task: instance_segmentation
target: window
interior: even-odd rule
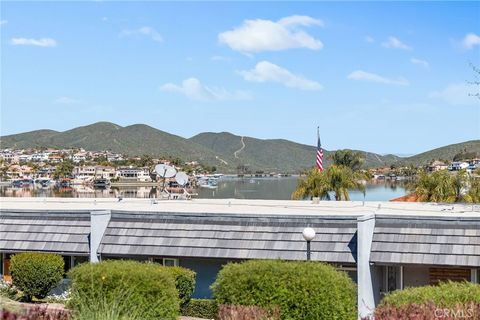
[[[149,261],[153,261],[152,262],[161,264],[164,266],[178,266],[179,264],[179,259],[173,258],[149,258]]]
[[[403,268],[400,266],[385,266],[384,269],[384,274],[385,278],[384,283],[384,292],[388,293],[399,289],[403,289]]]
[[[166,266],[178,266],[178,259],[168,258],[164,258],[163,261],[163,265]]]

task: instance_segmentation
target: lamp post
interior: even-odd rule
[[[304,229],[302,233],[304,239],[306,240],[307,244],[307,261],[310,261],[311,259],[311,255],[310,242],[314,239],[316,234],[314,229],[309,227],[308,227]]]

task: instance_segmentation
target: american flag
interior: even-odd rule
[[[318,143],[317,144],[316,163],[317,168],[320,172],[323,171],[323,150],[321,146],[319,131],[319,128],[317,128]]]

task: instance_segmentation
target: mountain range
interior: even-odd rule
[[[123,127],[113,123],[105,122],[100,122],[84,126],[61,132],[50,130],[39,130],[0,137],[0,147],[21,149],[46,147],[65,148],[83,148],[87,150],[106,150],[131,156],[147,154],[154,156],[175,156],[187,161],[195,160],[205,164],[216,166],[220,172],[235,172],[239,166],[245,166],[254,171],[261,170],[269,172],[296,172],[313,166],[315,157],[316,147],[302,144],[282,139],[261,139],[239,136],[226,132],[215,133],[211,132],[201,133],[190,138],[185,138],[162,131],[144,124],[136,124]],[[400,157],[392,154],[384,155],[359,150],[365,157],[365,167],[376,167],[395,164],[406,164],[423,165],[434,159],[452,160],[457,153],[464,151],[480,153],[480,140],[472,140],[439,148],[408,157]],[[327,166],[330,162],[329,156],[332,151],[325,150],[325,161]]]

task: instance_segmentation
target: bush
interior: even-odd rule
[[[5,310],[0,310],[0,319],[11,320],[70,320],[71,318],[69,312],[62,310],[53,310],[36,306],[26,310],[25,314],[21,315]]]
[[[433,303],[438,307],[454,307],[459,304],[472,303],[480,303],[480,285],[468,282],[453,282],[443,282],[436,286],[427,286],[411,288],[395,291],[386,295],[383,299],[380,305],[383,306],[387,305],[398,306],[412,304],[424,304],[429,302]]]
[[[227,305],[221,305],[219,309],[219,320],[280,320],[280,313],[277,307],[269,310],[256,306]]]
[[[254,305],[270,310],[276,307],[280,309],[281,319],[316,319],[321,320],[326,319],[331,320],[340,319],[345,320],[357,318],[356,303],[356,286],[346,273],[338,271],[330,265],[314,262],[283,262],[278,260],[262,261],[251,260],[243,263],[229,263],[219,273],[215,282],[212,286],[213,293],[219,304],[228,304],[249,306]]]
[[[61,255],[45,253],[20,253],[12,256],[10,269],[13,283],[18,289],[24,293],[27,301],[29,301],[33,297],[40,299],[46,297],[51,290],[59,283],[63,276],[64,272],[64,261]]]
[[[15,299],[18,292],[18,291],[12,284],[8,283],[1,279],[0,280],[0,297],[5,297],[11,299]]]
[[[447,320],[470,319],[480,319],[480,303],[470,303],[447,308],[445,307],[441,308],[430,302],[423,304],[406,304],[398,306],[388,305],[379,306],[375,311],[375,319],[378,320],[404,319],[417,320]]]
[[[217,319],[218,315],[218,306],[215,300],[211,299],[191,299],[188,304],[182,307],[181,314],[185,316],[195,317],[209,319]]]
[[[181,267],[166,267],[170,272],[173,276],[175,280],[175,285],[177,289],[180,301],[180,306],[182,307],[186,305],[190,300],[195,288],[196,277],[196,273],[189,269]]]
[[[112,260],[94,264],[82,264],[74,268],[69,272],[69,276],[72,280],[71,298],[68,304],[73,310],[75,316],[79,319],[90,319],[89,317],[105,319],[141,319],[145,320],[154,319],[173,320],[177,318],[179,311],[179,301],[174,279],[167,268],[151,263],[143,263],[132,261]]]

